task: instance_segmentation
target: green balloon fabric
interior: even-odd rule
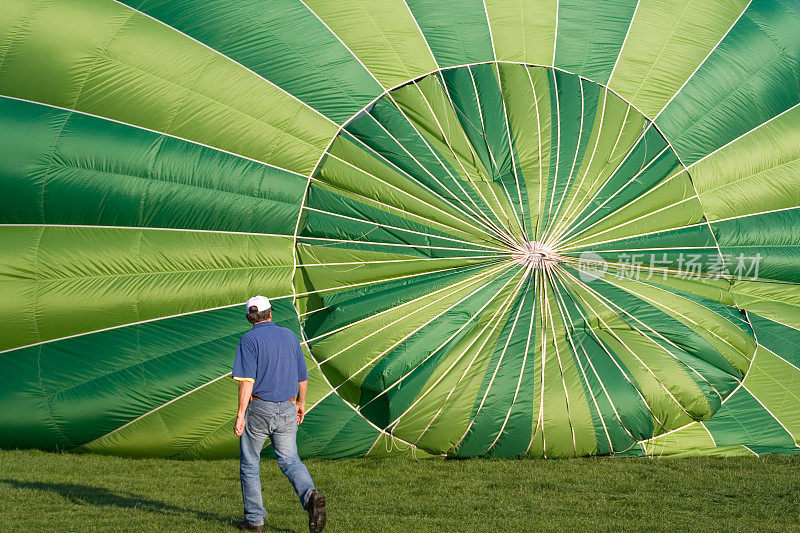
[[[257,293],[271,298],[276,322],[300,336],[309,370],[308,413],[297,438],[301,456],[573,457],[591,455],[652,456],[687,454],[742,455],[800,452],[800,5],[794,0],[460,0],[454,4],[425,0],[65,0],[38,3],[10,0],[0,16],[0,447],[72,450],[133,456],[236,457],[236,386],[230,374],[236,342],[247,329],[243,301]]]

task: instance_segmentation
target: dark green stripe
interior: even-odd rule
[[[93,225],[194,229],[292,234],[306,182],[301,176],[181,140],[102,119],[17,100],[0,98],[0,142],[5,148],[0,164],[0,219],[3,223]]]
[[[717,48],[662,113],[657,122],[685,164],[690,164],[800,102],[800,4],[794,0],[754,0]]]
[[[556,44],[555,66],[582,76],[601,84],[607,84],[629,27],[637,4],[637,0],[606,0],[602,2],[591,0],[560,0],[558,4],[558,29]]]
[[[5,428],[0,437],[0,448],[33,447],[51,449],[81,445],[105,434],[163,404],[230,371],[239,337],[250,329],[242,308],[237,306],[129,326],[7,352],[3,356],[4,364],[0,379],[0,427]],[[277,323],[299,333],[297,317],[289,299],[273,300],[273,312]]]
[[[433,53],[438,65],[443,68],[456,65],[494,60],[489,26],[482,0],[463,0],[456,6],[448,2],[432,2],[421,0],[406,0],[408,5]]]
[[[128,0],[124,2],[175,28],[227,56],[272,82],[336,122],[341,123],[365,106],[382,91],[381,87],[337,38],[298,0]]]

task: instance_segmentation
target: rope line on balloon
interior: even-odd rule
[[[579,126],[578,131],[578,137],[575,148],[575,152],[570,170],[566,178],[566,182],[564,185],[558,205],[555,211],[556,216],[548,219],[548,224],[544,234],[550,234],[552,226],[557,220],[567,194],[571,190],[571,186],[573,182],[576,165],[581,143],[583,138],[583,128],[585,117],[585,96],[583,84],[583,80],[579,78],[579,82],[581,98],[581,109]],[[558,175],[558,168],[556,172]],[[560,135],[559,140],[560,143]]]
[[[463,348],[450,365],[425,392],[419,395],[409,408],[402,414],[390,423],[395,430],[401,419],[435,388],[445,377],[449,375],[453,368],[466,357],[471,348],[483,337],[485,337],[479,348],[475,350],[475,354],[460,377],[428,424],[416,439],[415,445],[419,442],[441,412],[452,394],[468,372],[474,362],[499,325],[502,318],[518,293],[526,278],[527,274],[521,267],[508,282],[512,281],[522,270],[523,274],[515,287],[500,304],[497,309],[478,334]],[[488,335],[484,335],[493,322],[492,331]],[[505,284],[502,289],[509,285]],[[477,320],[475,326],[477,327]]]
[[[442,412],[455,391],[468,373],[474,363],[496,331],[506,314],[510,309],[529,275],[529,271],[525,271],[521,277],[519,282],[504,301],[490,320],[477,336],[473,339],[467,347],[462,350],[462,354],[455,360],[451,366],[439,379],[443,380],[446,375],[465,357],[467,353],[481,337],[485,337],[478,349],[474,350],[475,354],[469,362],[467,366],[457,381],[450,390],[437,411],[417,438],[414,444],[418,444],[425,434],[431,427]],[[486,330],[493,321],[495,323],[490,332],[486,334]]]
[[[529,217],[526,214],[525,205],[522,198],[520,181],[515,154],[515,145],[511,133],[511,121],[503,91],[502,78],[498,65],[494,63],[494,71],[497,77],[501,98],[500,98],[502,106],[504,123],[506,128],[506,136],[509,147],[509,153],[511,160],[511,164],[518,195],[520,217],[522,221],[522,230],[524,237],[523,243],[531,241],[531,232],[527,222]],[[526,190],[526,198],[527,196],[527,188]]]
[[[483,312],[514,279],[524,267],[520,266],[517,271],[508,279],[494,295],[490,298],[469,318],[452,334],[442,343],[435,349],[431,351],[429,355],[400,378],[363,405],[358,408],[362,409],[388,392],[400,384],[418,368],[429,360],[447,345],[467,327],[472,322],[483,313]],[[519,266],[511,263],[508,267]]]
[[[647,127],[643,128],[635,140],[620,154],[613,158],[623,134],[627,130],[625,129],[632,106],[628,106],[623,120],[620,124],[614,145],[609,153],[609,157],[597,174],[593,180],[591,188],[598,186],[597,190],[590,196],[586,196],[576,205],[575,210],[562,218],[552,235],[552,241],[558,241],[575,223],[577,218],[596,197],[602,190],[603,186],[621,167],[646,133]],[[611,171],[601,184],[602,172],[607,168],[609,164],[616,164],[613,171]],[[611,90],[606,87],[606,94]],[[584,178],[590,169],[587,168]]]
[[[597,244],[591,241],[597,237],[610,232],[617,231],[621,228],[637,222],[644,219],[651,217],[685,203],[698,199],[696,194],[680,200],[652,211],[594,233],[581,238],[569,241],[573,247],[587,247]],[[687,226],[680,226],[667,228],[657,232],[669,231],[675,231],[684,227],[691,227],[697,223],[693,222]],[[591,228],[587,228],[576,233],[573,237],[583,234]],[[622,206],[616,212],[622,211],[629,206]],[[695,218],[703,218],[702,213],[697,213],[702,216]],[[631,239],[630,235],[623,238]],[[597,223],[591,225],[594,227]]]
[[[599,336],[593,327],[589,327],[584,329],[602,349],[609,361],[613,363],[631,387],[637,394],[639,398],[651,417],[663,428],[664,425],[653,411],[638,384],[629,373],[628,369],[619,362],[617,357],[610,351],[606,344]],[[591,324],[590,320],[584,312],[584,308],[591,310],[595,315],[599,317],[599,315],[587,301],[572,291],[566,292],[575,305],[576,310],[580,316],[584,324]],[[592,361],[590,356],[581,343],[583,349],[589,363],[605,391],[610,403],[616,412],[617,411],[614,403]],[[566,282],[565,273],[562,268],[556,269],[556,275]],[[620,423],[629,435],[636,440],[628,429],[622,422],[621,416],[619,419]],[[582,305],[576,298],[581,298]]]
[[[602,349],[605,353],[609,361],[613,363],[631,387],[636,393],[646,410],[652,418],[662,429],[665,428],[665,424],[655,413],[638,383],[629,372],[627,366],[621,364],[616,355],[610,351],[607,345],[599,336],[594,328],[588,327],[586,331]],[[573,291],[569,293],[571,298],[575,304],[577,310],[585,324],[591,324],[590,320],[584,312],[584,309],[591,311],[602,322],[599,313],[582,297]],[[563,269],[560,269],[558,274],[563,277]],[[657,428],[653,427],[654,435]],[[576,298],[580,299],[582,303],[578,302]],[[607,326],[603,321],[603,326]]]
[[[790,363],[774,352],[769,349],[758,341],[758,335],[749,317],[749,312],[745,310],[743,313],[745,319],[750,327],[758,347],[759,346],[770,352],[772,354],[790,364]],[[741,388],[743,388],[745,380],[742,380],[737,386],[726,398],[722,400],[721,405],[723,405]],[[745,377],[750,373],[756,358],[754,353],[754,357],[750,361],[748,369],[745,373]],[[669,432],[667,434],[672,433],[679,431],[693,424],[695,422],[692,422]],[[783,426],[783,425],[772,412],[765,408],[765,410]],[[649,441],[654,441],[666,434],[663,434],[649,439]],[[748,393],[755,398],[754,394],[745,388]],[[794,437],[790,431],[784,427],[787,432]],[[798,447],[800,447],[800,443],[797,443]]]
[[[538,270],[529,269],[524,275],[526,283],[526,287],[522,292],[522,299],[518,302],[517,309],[514,320],[490,379],[482,398],[474,414],[470,417],[470,421],[465,431],[451,449],[458,450],[462,442],[470,432],[475,422],[479,416],[491,391],[493,384],[505,357],[508,347],[516,329],[522,309],[525,308],[525,298],[530,290],[531,280],[538,274]],[[524,368],[528,354],[526,345],[526,349],[523,355],[522,367]],[[498,437],[503,431],[505,424],[503,424],[498,433]],[[491,445],[485,452],[480,455],[485,455],[491,449]],[[511,403],[512,408],[516,398],[516,393]],[[526,343],[529,345],[530,341],[530,334]]]
[[[510,227],[510,219],[499,201],[492,187],[489,188],[502,215],[507,219],[507,223],[504,224],[498,212],[493,209],[492,205],[475,184],[472,177],[465,167],[461,159],[456,153],[448,136],[445,132],[430,102],[424,92],[415,80],[411,84],[416,88],[426,105],[440,132],[445,143],[449,149],[455,161],[461,168],[464,177],[472,186],[474,191],[479,195],[486,206],[498,221],[510,245],[514,245],[513,231]],[[472,145],[467,141],[466,144],[475,157]],[[446,92],[444,92],[445,97],[449,98]]]
[[[641,0],[637,0],[637,2],[630,20],[628,26],[625,36],[620,46],[615,62],[609,75],[607,83],[609,86],[618,65],[624,49],[630,35],[637,12],[641,2]]]
[[[561,320],[564,332],[564,336],[569,343],[575,360],[578,364],[583,380],[584,388],[589,391],[588,397],[590,396],[596,412],[599,418],[608,442],[611,452],[613,453],[614,447],[605,419],[594,395],[590,388],[588,379],[573,338],[573,328],[567,326],[567,319],[572,326],[572,321],[563,299],[562,290],[566,291],[566,288],[557,283],[557,278],[553,273],[546,269],[552,285],[555,302],[562,320]],[[577,456],[576,448],[575,452]]]
[[[321,247],[347,243],[348,244],[357,244],[373,246],[384,246],[408,248],[436,250],[445,250],[466,252],[473,251],[473,252],[486,253],[487,249],[474,249],[463,247],[448,247],[423,244],[394,243],[390,242],[361,240],[357,239],[347,239],[320,237],[316,237],[300,235],[297,239],[305,240],[324,241],[330,244],[318,245]],[[501,250],[496,253],[506,255],[510,255],[512,251],[505,251]],[[378,227],[369,230],[366,234],[362,234],[362,237],[366,236]]]
[[[661,152],[654,157],[637,173],[618,189],[611,194],[606,199],[583,218],[579,223],[575,224],[569,234],[562,236],[563,240],[552,245],[557,246],[565,241],[570,241],[574,242],[576,237],[588,231],[609,218],[613,215],[629,207],[633,202],[622,205],[614,209],[591,224],[579,230],[579,225],[590,219],[594,214],[605,206],[609,202],[616,197],[638,178],[651,165],[657,161],[660,156],[668,150],[667,146]],[[599,233],[600,234],[609,231],[615,228],[611,228]],[[681,201],[685,201],[693,197],[690,197]]]
[[[370,198],[336,185],[329,183],[318,178],[311,177],[310,180],[314,182],[343,192],[347,195],[351,195],[368,203],[374,203],[389,210],[396,211],[404,215],[422,220],[428,225],[445,227],[455,231],[461,234],[472,235],[464,230],[448,224],[430,219],[423,216]],[[503,241],[494,237],[499,242],[507,244]]]
[[[537,137],[538,163],[539,170],[538,183],[537,206],[537,220],[532,232],[533,239],[539,241],[542,207],[542,188],[544,177],[543,172],[542,149],[542,132],[539,108],[539,98],[537,94],[529,67],[524,67],[526,73],[531,85],[534,107],[536,111]]]
[[[483,248],[500,251],[507,251],[507,248],[501,248],[478,243],[452,237],[438,235],[427,232],[418,231],[387,224],[383,224],[366,219],[358,218],[330,211],[304,206],[305,210],[354,221],[361,223],[370,224],[381,228],[404,232],[422,236],[431,239],[438,239],[462,243],[474,246],[479,246]]]
[[[547,289],[545,289],[545,304],[547,308],[547,314],[545,320],[549,319],[551,332],[553,337],[553,344],[559,368],[561,380],[565,398],[565,402],[567,417],[572,437],[573,452],[573,456],[577,457],[577,445],[574,425],[572,421],[572,411],[570,407],[570,400],[569,393],[564,374],[565,365],[562,361],[555,325],[555,314],[550,305],[550,299],[547,295]],[[558,291],[552,280],[551,268],[554,268],[549,264],[545,264],[544,272],[548,280],[548,284],[553,294],[553,299]]]
[[[444,272],[462,270],[460,271],[467,272],[473,270],[488,268],[499,263],[501,261],[496,260],[492,261],[487,261],[482,263],[463,266],[450,267],[443,269],[418,273],[400,277],[399,279],[404,279],[422,276],[427,276]],[[338,304],[334,304],[327,306],[322,306],[300,314],[302,324],[307,317],[313,314],[336,306]],[[374,281],[364,282],[364,284],[374,284],[378,285],[383,283],[383,279],[379,281]],[[316,294],[316,292],[309,292],[305,295]],[[397,280],[399,278],[393,278],[391,281]]]
[[[499,237],[509,246],[513,246],[513,239],[511,231],[503,223],[500,217],[492,208],[488,201],[475,184],[463,165],[463,163],[450,144],[448,136],[445,133],[435,113],[420,87],[414,82],[414,86],[422,97],[431,115],[438,127],[445,145],[447,146],[451,153],[455,162],[460,166],[465,180],[469,183],[473,192],[478,194],[485,206],[494,217],[498,224],[491,220],[475,201],[472,194],[468,193],[461,184],[461,180],[451,173],[447,165],[438,157],[433,148],[427,140],[424,141],[428,147],[442,166],[447,172],[462,191],[465,196],[473,203],[480,214],[495,230]],[[396,108],[400,110],[409,122],[413,129],[418,132],[419,136],[423,137],[417,126],[408,116],[391,94],[386,95],[391,99]],[[468,147],[472,149],[471,145],[467,143]]]
[[[411,198],[416,201],[421,203],[446,216],[470,227],[482,233],[483,231],[468,221],[458,217],[426,201],[421,199],[414,195],[396,186],[337,156],[329,152],[328,157],[335,159],[357,170],[363,174],[374,179],[390,188],[399,192]]]
[[[441,72],[437,73],[435,76],[441,87],[447,99],[450,106],[456,113],[460,112],[473,128],[480,137],[482,137],[492,165],[495,170],[499,169],[491,148],[487,142],[485,133],[486,129],[481,106],[481,101],[472,71],[472,67],[466,67],[469,74],[476,100],[476,105],[481,125],[480,129],[470,120],[460,106],[456,105]],[[484,167],[484,171],[489,175],[489,169],[486,169],[476,151],[468,136],[465,135],[465,140],[474,160],[476,170],[480,172],[479,164]],[[514,236],[517,236],[516,228],[512,228],[511,220],[502,205],[499,199],[490,185],[492,180],[488,180],[489,187],[506,220],[508,229]],[[514,213],[517,224],[520,224],[520,219],[513,207],[513,203],[507,190],[504,183],[500,180],[500,184],[504,191],[509,204]],[[460,124],[456,124],[456,128],[461,128]],[[449,118],[446,113],[445,118]],[[448,131],[450,130],[448,123]]]
[[[306,108],[312,111],[332,124],[338,126],[335,122],[312,107],[308,104],[289,92],[247,67],[222,52],[183,32],[163,21],[162,21],[119,0],[111,0],[125,8],[137,13],[160,24],[211,51],[228,61],[235,64],[266,83],[275,88],[292,99],[301,104]]]
[[[748,0],[745,6],[733,22],[717,42],[709,51],[701,62],[697,66],[694,70],[655,115],[652,120],[655,122],[674,99],[684,88],[705,63],[708,59],[717,49],[730,32],[738,23],[741,18],[752,4],[752,0]]]
[[[88,112],[38,101],[17,97],[5,95],[0,95],[0,99],[7,99],[39,105],[68,112],[82,115],[118,124],[178,140],[249,161],[266,167],[275,169],[307,179],[307,176],[299,172],[281,167],[277,165],[260,160],[198,141],[142,126],[108,117],[98,115]]]
[[[448,205],[463,215],[469,217],[467,213],[457,206],[448,198],[438,193],[404,170],[357,136],[350,134],[358,142],[398,172],[427,190],[439,198]],[[378,122],[379,126],[411,157],[414,161],[444,189],[451,193],[453,192],[443,184],[425,167],[402,145],[387,131],[383,125]],[[484,233],[496,240],[498,240],[493,228],[489,226],[478,216],[475,220],[481,224],[485,229]],[[458,196],[454,195],[455,198],[466,207],[469,208]],[[372,119],[377,121],[371,114],[367,113]],[[474,212],[471,215],[476,216]]]
[[[555,119],[556,129],[556,144],[555,155],[556,157],[553,174],[548,181],[548,187],[550,190],[550,199],[548,202],[545,195],[547,209],[547,222],[542,232],[546,245],[548,240],[548,230],[552,216],[552,209],[554,201],[556,187],[558,183],[560,165],[562,120],[560,109],[560,101],[557,78],[554,73],[551,78],[554,90],[551,93],[551,98],[555,97],[556,121]]]
[[[600,117],[600,121],[595,139],[595,143],[590,157],[579,183],[571,195],[570,201],[564,211],[563,216],[558,219],[553,227],[552,234],[556,235],[560,232],[560,228],[566,223],[568,224],[572,215],[572,207],[579,194],[593,163],[602,134],[605,120],[605,114],[608,92],[607,87],[602,87],[603,101]],[[621,136],[622,127],[619,132]],[[619,134],[616,140],[619,141]],[[612,148],[612,155],[614,149]]]
[[[547,453],[544,420],[544,403],[547,354],[547,330],[545,326],[546,316],[546,312],[544,303],[545,295],[546,280],[543,273],[538,277],[540,286],[537,292],[542,297],[538,298],[539,308],[539,316],[541,316],[541,336],[540,340],[541,352],[540,364],[541,370],[539,389],[539,402],[536,424],[532,429],[530,439],[524,455],[528,455],[533,444],[537,434],[541,432],[542,446],[542,456],[547,459]],[[534,377],[534,387],[535,385],[535,375]]]
[[[480,209],[475,201],[463,187],[458,179],[453,176],[449,169],[441,160],[436,152],[403,111],[390,95],[386,95],[392,101],[394,106],[406,119],[413,130],[422,141],[440,165],[462,192],[473,204],[478,211],[473,210],[460,196],[443,183],[424,165],[379,121],[368,111],[365,113],[379,126],[412,160],[444,189],[453,195],[453,198],[457,200],[474,216],[476,221],[486,228],[494,239],[507,245],[506,241],[498,236],[501,231]]]
[[[616,453],[605,419],[597,401],[597,397],[589,386],[588,376],[579,354],[582,352],[588,365],[606,397],[619,425],[631,439],[631,446],[619,452],[629,451],[638,441],[624,423],[614,402],[605,384],[596,369],[587,350],[580,338],[574,335],[576,327],[572,317],[567,308],[566,301],[561,291],[559,291],[557,303],[562,314],[569,322],[569,328],[565,327],[570,344],[580,367],[587,389],[591,391],[592,400],[602,424],[609,443],[611,455]],[[578,305],[562,278],[559,269],[554,269],[554,276],[563,290],[570,298],[574,306],[578,310]],[[580,348],[580,352],[576,349],[575,340]]]
[[[650,331],[654,335],[680,352],[686,351],[674,342],[643,322],[631,313],[615,303],[609,298],[593,290],[593,295],[602,302],[619,317],[624,319],[623,314]],[[652,304],[658,308],[664,308],[697,326],[700,329],[704,329],[701,325],[675,309],[655,301],[628,288],[615,284],[608,280],[603,281],[615,287]],[[660,343],[654,342],[663,352],[676,361],[680,366],[684,366],[708,385],[722,401],[723,395],[709,382],[707,378],[687,362],[683,361]],[[643,331],[626,320],[626,325],[644,337],[652,339],[651,335]],[[708,331],[737,351],[742,352],[714,332]],[[729,374],[737,381],[741,381],[739,377]]]
[[[499,179],[500,184],[504,192],[509,205],[515,217],[517,224],[516,229],[520,231],[515,234],[521,238],[522,242],[526,242],[530,240],[526,236],[524,221],[525,216],[522,210],[523,205],[521,199],[521,193],[518,187],[519,205],[519,210],[515,209],[511,196],[503,180]],[[480,97],[472,70],[472,67],[466,67],[470,76],[476,100],[476,103],[482,128],[479,133],[484,140],[486,148],[495,171],[499,171],[499,167],[494,156],[490,144],[486,140],[486,127],[483,115]],[[515,181],[518,186],[518,182],[516,179],[516,169],[514,165],[513,155],[513,145],[510,141],[509,135],[509,151],[512,161],[512,170],[515,176]],[[508,122],[505,113],[505,106],[502,91],[502,86],[499,85],[500,89],[500,100],[504,110],[503,118],[508,132]],[[440,83],[444,89],[453,108],[455,109],[455,104],[442,77]],[[480,161],[471,143],[466,139],[476,161]],[[492,69],[497,75],[498,85],[500,82],[499,71]]]
[[[463,269],[474,266],[479,267],[491,266],[502,261],[499,258],[491,261],[486,261],[476,265],[471,264],[467,265],[461,265],[437,270],[427,271],[376,280],[371,280],[360,282],[329,287],[322,288],[295,294],[299,297],[314,295],[321,293],[346,289],[368,285],[373,285],[395,281],[402,279],[406,279],[419,276],[425,276],[437,273],[453,270]],[[292,297],[290,295],[283,297]]]
[[[645,368],[652,378],[661,388],[688,417],[694,419],[680,402],[657,376],[653,370],[636,354],[636,351],[631,348],[615,333],[614,329],[605,322],[598,312],[589,306],[604,327],[627,351],[641,365]],[[597,299],[600,304],[616,316],[620,318],[619,314],[615,311],[598,296],[598,293],[587,284],[576,278],[571,274],[562,269],[562,270],[573,282],[587,290],[591,295]],[[577,296],[588,305],[585,299],[576,293]],[[664,427],[660,421],[658,422]]]
[[[488,454],[499,441],[503,434],[510,418],[513,409],[518,398],[529,355],[531,355],[531,341],[535,336],[533,329],[536,316],[535,309],[538,291],[535,289],[541,275],[541,269],[535,269],[529,274],[528,285],[526,289],[526,294],[530,289],[530,283],[533,279],[534,287],[534,292],[532,297],[531,314],[524,353],[520,366],[520,374],[507,412],[503,422],[494,439],[483,453],[483,455]],[[460,443],[466,436],[481,410],[490,390],[497,372],[508,347],[508,341],[507,341],[497,366],[479,407],[465,434],[461,438]],[[509,342],[514,331],[519,314],[519,310],[515,322],[509,337]],[[524,299],[520,306],[520,311],[524,304]]]
[[[598,208],[578,219],[586,209],[585,207],[582,213],[577,214],[576,219],[565,224],[564,228],[559,236],[549,236],[547,242],[550,243],[555,242],[556,244],[561,243],[572,238],[573,234]],[[646,143],[646,135],[649,130],[649,126],[643,128],[635,142],[630,145],[621,161],[609,175],[605,182],[608,183],[628,160],[630,156],[634,153],[640,142],[645,141],[645,154],[647,154]],[[586,204],[587,207],[598,198],[603,191],[604,187],[602,184],[595,192]],[[642,167],[639,171],[640,174],[644,169],[645,159],[642,160]],[[619,193],[619,190],[614,193],[614,196]],[[654,157],[650,162],[655,161]]]
[[[388,159],[358,137],[348,132],[351,137],[394,168],[401,174],[405,176],[411,181],[417,184],[463,215],[469,217],[469,215],[444,196],[435,191],[428,186],[399,167],[393,162]],[[378,122],[380,126],[410,157],[444,189],[451,193],[453,192],[447,187],[414,157],[404,146],[400,144],[392,134],[388,132],[383,125]],[[496,239],[495,229],[489,225],[473,211],[456,195],[452,196],[470,210],[477,220],[485,229],[484,233]],[[371,119],[377,122],[374,116],[367,112]]]
[[[341,383],[334,388],[336,390],[343,385],[348,382],[390,352],[409,338],[430,324],[436,319],[442,316],[482,290],[486,287],[483,284],[474,290],[431,318],[402,337],[375,357],[371,359],[364,365],[356,371],[352,373]],[[359,407],[359,411],[371,403],[379,397],[390,390],[404,378],[400,378],[402,379],[383,391],[371,400]],[[432,357],[441,347],[434,351],[420,363],[411,370],[411,373],[422,364]],[[497,274],[514,266],[514,264],[508,264],[492,274]],[[459,331],[475,318],[473,316],[468,319]],[[494,297],[502,291],[502,287],[489,301],[486,305],[491,302]],[[456,333],[447,340],[442,346],[443,346],[458,334]],[[332,359],[334,356],[328,358],[328,360]],[[482,310],[475,313],[479,314]],[[439,300],[448,297],[446,296]],[[483,281],[482,279],[477,281]]]
[[[348,350],[383,330],[419,312],[460,291],[464,288],[481,282],[508,267],[500,266],[482,272],[431,292],[389,308],[385,310],[350,323],[307,340],[307,342],[312,343],[358,325],[365,322],[379,318],[386,314],[397,312],[403,308],[427,300],[440,293],[446,293],[443,297],[432,301],[423,306],[418,308],[380,328],[375,330],[338,352],[318,362],[323,364],[337,356],[343,351]]]

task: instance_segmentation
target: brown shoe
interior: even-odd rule
[[[326,499],[324,495],[313,489],[307,501],[306,509],[309,515],[309,529],[310,533],[318,533],[324,530],[326,522]]]
[[[247,520],[243,520],[238,522],[237,526],[239,530],[257,531],[261,532],[265,531],[265,525],[256,525],[250,524]]]

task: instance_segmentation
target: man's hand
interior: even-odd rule
[[[304,402],[298,402],[300,401],[296,402],[297,422],[299,424],[301,424],[304,418],[305,413],[305,409]]]
[[[239,413],[237,417],[234,429],[235,436],[240,437],[243,433],[245,425],[245,418],[244,414]]]

